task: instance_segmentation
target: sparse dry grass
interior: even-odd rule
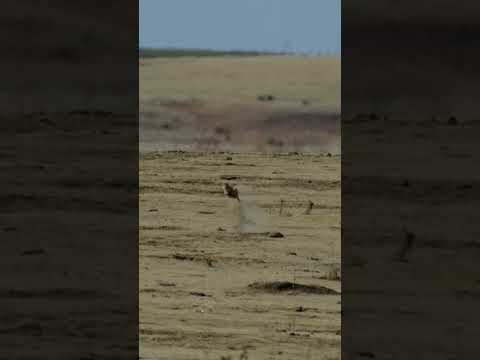
[[[276,97],[274,103],[297,103],[301,105],[306,101],[310,104],[324,107],[333,111],[340,111],[340,57],[259,56],[255,57],[238,57],[166,58],[142,59],[140,69],[140,102],[147,102],[155,98],[172,99],[197,99],[218,105],[258,103],[257,96],[264,94],[271,94]]]
[[[292,358],[299,359],[340,358],[340,296],[341,284],[336,273],[326,276],[340,261],[340,158],[317,155],[284,154],[280,156],[263,154],[160,152],[140,155],[140,351],[143,358],[194,359],[253,359]],[[221,185],[228,178],[237,184],[242,203],[226,198]],[[252,222],[243,233],[238,231],[239,215]],[[308,199],[319,205],[308,216],[303,213]],[[284,199],[284,213],[279,215],[279,199]],[[271,236],[275,232],[282,232],[283,237]],[[209,351],[203,358],[202,350]]]
[[[173,359],[196,358],[204,350],[206,359],[247,359],[340,357],[340,314],[339,293],[326,294],[330,289],[340,291],[339,276],[319,277],[330,272],[330,264],[340,262],[340,157],[320,155],[327,150],[339,154],[340,58],[310,58],[286,56],[258,56],[254,57],[194,57],[142,59],[140,68],[141,138],[140,179],[140,301],[141,355],[146,358],[164,356]],[[226,179],[238,185],[241,203],[225,199],[221,186]],[[192,145],[197,152],[152,152],[148,149],[186,150]],[[265,291],[248,286],[254,284],[273,284],[274,291]],[[305,216],[305,206],[311,198],[319,206]],[[281,156],[265,154],[269,152],[283,152]],[[260,102],[259,96],[272,97]],[[302,151],[316,154],[301,156]],[[155,289],[147,293],[141,289]]]
[[[329,152],[340,153],[340,59],[335,57],[256,56],[252,57],[190,57],[142,59],[140,63],[140,151],[183,149],[206,151],[219,150],[242,151],[270,151]]]

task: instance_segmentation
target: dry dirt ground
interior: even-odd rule
[[[340,359],[341,304],[340,243],[340,156],[288,154],[224,153],[165,151],[140,154],[140,355],[143,359]],[[225,181],[237,184],[241,202],[223,196],[222,185]],[[311,213],[305,214],[309,199],[314,203]],[[273,237],[279,231],[284,237]],[[283,205],[280,215],[280,200]]]
[[[326,152],[340,154],[340,59],[336,57],[314,58],[290,56],[258,56],[254,57],[201,57],[141,59],[139,71],[140,101],[140,148],[141,152],[162,151],[167,149],[208,151],[225,150],[258,152],[271,151]],[[274,101],[259,101],[258,96],[273,95]]]

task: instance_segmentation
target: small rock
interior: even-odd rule
[[[40,117],[40,122],[45,125],[52,126],[56,125],[55,124],[54,122],[46,117],[42,117],[41,119]]]
[[[221,231],[222,232],[226,231],[224,228],[220,227],[219,228],[218,226],[217,231]]]
[[[451,125],[458,125],[458,121],[456,117],[455,116],[451,116],[448,120],[448,124]]]
[[[22,255],[40,255],[45,254],[45,253],[44,249],[33,249],[31,250],[27,250],[22,253]]]
[[[296,312],[304,312],[306,309],[302,306],[300,306],[296,308]]]
[[[358,352],[357,355],[361,356],[359,357],[375,358],[375,354],[371,353],[373,352]]]
[[[274,101],[275,99],[276,98],[272,95],[259,95],[258,97],[257,95],[257,100],[260,101]]]
[[[269,232],[268,235],[270,238],[282,238],[285,236],[282,233],[278,232]]]
[[[225,180],[235,180],[239,177],[231,175],[230,175],[224,175],[220,176],[220,179]]]

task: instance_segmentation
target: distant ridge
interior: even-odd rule
[[[286,55],[286,53],[279,52],[257,51],[229,50],[229,51],[206,49],[189,49],[167,48],[139,48],[139,57],[142,58],[170,57],[191,57],[214,56],[250,56],[273,55]]]

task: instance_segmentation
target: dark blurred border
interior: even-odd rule
[[[344,0],[342,4],[342,338],[342,358],[347,359],[375,358],[380,359],[458,359],[475,357],[480,347],[474,331],[479,318],[476,306],[480,292],[476,258],[480,247],[476,217],[480,196],[478,139],[480,134],[477,93],[480,28],[477,22],[480,6],[472,2],[461,1],[409,2]]]
[[[1,109],[0,156],[2,161],[0,227],[0,268],[3,274],[0,284],[0,357],[11,359],[138,359],[138,2],[129,0],[79,1],[7,1],[2,2],[0,14],[1,64],[0,105]]]

